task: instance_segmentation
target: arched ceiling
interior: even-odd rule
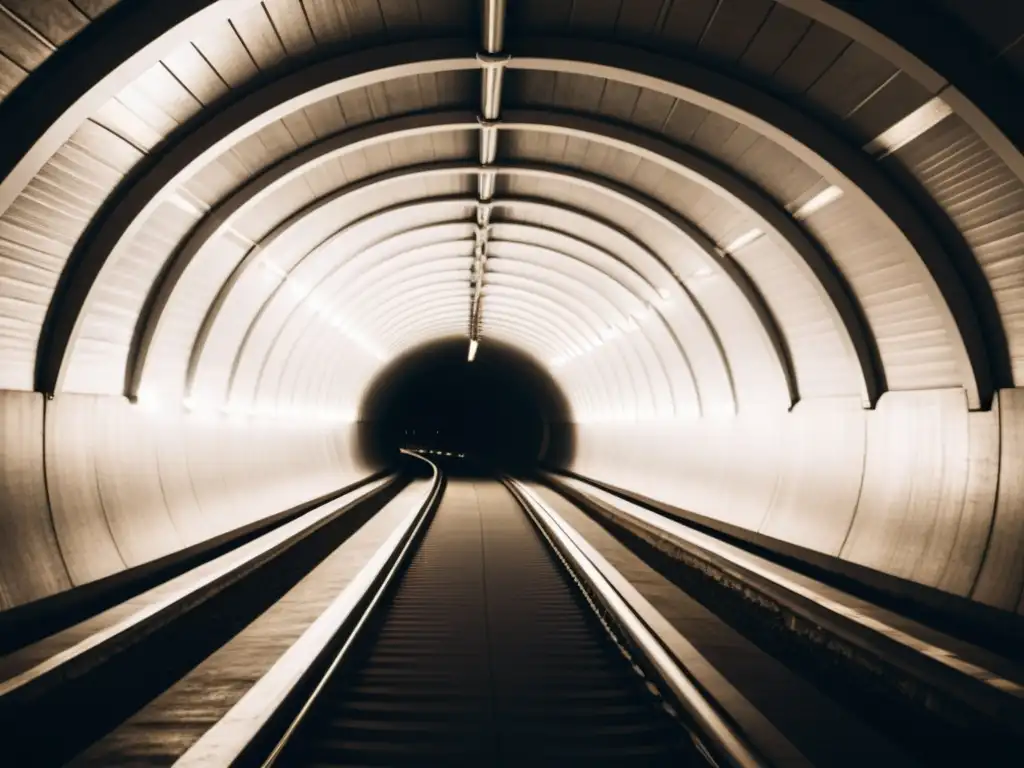
[[[856,397],[868,409],[888,390],[962,388],[972,408],[989,408],[994,391],[1024,377],[1022,116],[1005,105],[1018,95],[1024,16],[1001,2],[763,0],[518,0],[214,0],[3,0],[0,9],[0,388],[99,393],[247,413],[312,411],[353,418],[368,381],[403,351],[441,337],[515,344],[552,370],[580,420],[637,420],[727,415],[746,409],[785,409],[806,398]]]

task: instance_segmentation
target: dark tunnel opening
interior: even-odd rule
[[[510,346],[484,338],[472,363],[467,359],[468,341],[464,338],[439,340],[412,350],[391,363],[371,382],[360,408],[359,447],[364,458],[377,465],[393,463],[401,448],[419,448],[465,456],[465,466],[490,470],[521,471],[543,464],[564,465],[571,461],[575,447],[569,403],[560,387],[532,357]]]

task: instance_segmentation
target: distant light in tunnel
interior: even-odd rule
[[[842,189],[834,185],[832,185],[819,192],[792,213],[796,219],[804,219],[821,210],[833,202],[841,198],[844,194]]]
[[[740,236],[726,246],[724,250],[729,253],[735,252],[751,244],[764,235],[761,229],[754,228]]]
[[[476,356],[479,343],[477,339],[470,339],[469,344],[467,359],[468,362],[473,362]]]

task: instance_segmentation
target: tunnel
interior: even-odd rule
[[[1024,392],[1024,247],[1024,11],[1000,0],[190,0],[2,0],[0,14],[0,605],[0,655],[69,627],[282,525],[301,511],[413,467],[441,467],[451,483],[460,471],[504,477],[522,504],[549,504],[515,478],[548,478],[607,512],[617,504],[664,514],[710,537],[846,591],[1018,662],[1024,622]],[[631,535],[656,558],[671,557],[660,535],[636,522]],[[1011,690],[1024,692],[1024,678],[1000,666]]]
[[[561,464],[571,461],[573,438],[568,402],[554,381],[534,359],[505,344],[493,343],[477,350],[470,361],[466,340],[452,337],[417,348],[395,360],[371,382],[359,410],[363,418],[357,444],[365,462],[382,465],[404,448],[435,450],[448,457],[469,458],[479,471],[489,467],[495,471],[526,471],[540,463]]]

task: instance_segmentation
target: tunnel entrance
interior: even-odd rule
[[[366,459],[375,464],[391,463],[401,448],[422,448],[464,456],[466,466],[514,471],[536,466],[539,461],[563,466],[573,458],[573,438],[570,407],[559,386],[533,358],[512,347],[489,339],[482,340],[474,362],[467,361],[468,340],[454,337],[418,347],[392,362],[370,385],[361,405],[360,447]]]

